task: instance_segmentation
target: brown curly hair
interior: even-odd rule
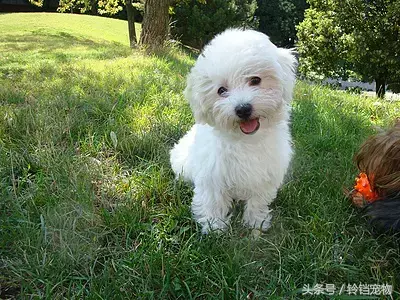
[[[398,119],[393,127],[387,131],[378,134],[369,138],[361,147],[354,159],[360,171],[366,173],[370,181],[372,189],[377,193],[379,198],[375,201],[364,206],[364,212],[373,227],[374,231],[381,232],[392,232],[396,233],[400,232],[400,119]]]
[[[371,137],[363,144],[358,152],[355,156],[354,159],[360,171],[366,173],[371,182],[372,188],[378,193],[379,197],[389,198],[398,196],[400,192],[400,119],[398,119],[393,127],[387,131]]]

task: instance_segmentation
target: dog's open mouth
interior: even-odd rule
[[[252,119],[240,122],[240,127],[241,131],[245,134],[253,134],[259,129],[260,125],[259,118],[254,118],[256,119]]]

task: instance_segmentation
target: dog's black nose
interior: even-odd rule
[[[238,117],[242,118],[243,119],[247,119],[251,116],[252,112],[252,105],[248,103],[246,104],[241,104],[235,107],[235,111]]]

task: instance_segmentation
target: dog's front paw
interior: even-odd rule
[[[265,219],[261,218],[251,219],[252,220],[245,219],[243,220],[243,224],[248,227],[263,231],[264,232],[268,230],[270,228],[271,224],[271,217],[269,214]]]
[[[227,222],[220,219],[212,218],[208,219],[204,218],[196,220],[198,221],[198,222],[202,227],[202,234],[209,234],[207,233],[214,232],[221,233],[226,230],[227,226]]]
[[[270,213],[271,212],[266,205],[264,207],[260,207],[260,205],[255,206],[254,203],[248,203],[243,216],[243,223],[245,226],[263,231],[267,231],[270,227],[271,225],[271,221],[272,217]]]
[[[213,190],[211,185],[209,183],[206,188],[201,188],[198,186],[195,187],[195,193],[193,198],[192,207],[192,212],[195,219],[202,227],[202,233],[206,234],[212,231],[217,231],[221,232],[226,229],[230,219],[230,215],[229,214],[232,200],[227,196],[218,190]]]

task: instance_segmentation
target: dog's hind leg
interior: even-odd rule
[[[193,145],[194,141],[194,136],[195,132],[192,128],[192,130],[188,132],[185,136],[180,139],[178,143],[174,145],[173,149],[171,149],[170,154],[170,160],[171,166],[177,178],[181,175],[187,181],[193,181],[192,176],[190,170],[192,169],[189,165],[189,153],[190,149]]]

